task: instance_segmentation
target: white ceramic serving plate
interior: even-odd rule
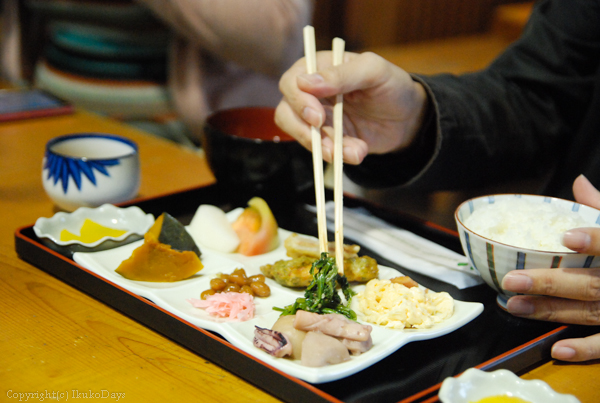
[[[290,375],[314,384],[337,380],[361,371],[391,354],[409,342],[435,338],[449,333],[463,326],[479,315],[483,309],[483,304],[455,301],[455,312],[451,318],[427,330],[396,330],[373,326],[372,336],[374,344],[371,350],[344,363],[318,368],[303,367],[298,361],[273,357],[253,345],[254,332],[255,326],[271,328],[279,316],[279,312],[273,310],[272,307],[284,307],[294,302],[297,297],[303,296],[304,292],[284,287],[269,279],[267,283],[271,289],[271,295],[267,298],[255,298],[255,318],[245,322],[218,322],[203,310],[195,308],[186,301],[190,298],[199,298],[201,292],[209,288],[209,282],[218,272],[231,273],[235,268],[243,267],[248,275],[260,274],[260,266],[287,258],[283,242],[290,234],[289,230],[279,229],[280,247],[269,253],[252,257],[248,257],[238,254],[227,254],[211,250],[197,242],[202,254],[201,259],[205,267],[197,274],[188,279],[173,283],[157,283],[134,281],[125,279],[114,271],[122,261],[130,256],[134,249],[141,245],[141,241],[107,251],[92,253],[76,253],[73,258],[81,266],[134,293],[150,300],[160,307],[198,327],[218,333],[235,346],[268,364]],[[395,269],[379,266],[379,278],[391,278],[401,275]]]
[[[447,378],[442,384],[439,394],[440,400],[444,403],[471,403],[487,397],[505,395],[517,397],[532,403],[580,403],[575,396],[556,393],[548,384],[540,380],[524,380],[508,370],[502,369],[490,372],[486,372],[472,367],[456,378]]]

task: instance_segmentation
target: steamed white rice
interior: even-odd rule
[[[599,225],[586,221],[577,213],[553,203],[541,203],[519,198],[499,200],[492,204],[479,207],[464,221],[464,226],[478,234],[494,241],[529,249],[557,252],[573,252],[561,244],[562,233],[571,229],[581,227],[600,227]]]

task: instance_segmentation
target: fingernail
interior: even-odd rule
[[[502,288],[508,291],[524,293],[529,291],[533,284],[533,280],[526,275],[518,272],[511,272],[506,274],[502,281]]]
[[[554,359],[565,360],[569,360],[576,356],[576,352],[573,348],[567,347],[563,347],[559,346],[557,347],[553,347],[551,353],[551,354]]]
[[[534,305],[530,302],[521,298],[517,298],[513,297],[513,298],[509,299],[507,303],[507,310],[512,314],[520,316],[525,316],[530,315],[534,313]]]
[[[322,155],[324,160],[327,161],[332,161],[333,159],[333,152],[329,147],[325,146],[323,146],[322,149]]]
[[[298,76],[298,79],[304,80],[305,81],[312,85],[321,84],[324,80],[324,78],[319,74],[302,74]]]
[[[354,148],[350,147],[344,147],[343,150],[344,157],[344,162],[355,165],[359,163],[360,161],[358,155],[358,153]]]
[[[320,113],[309,107],[305,107],[303,111],[303,119],[312,125],[317,128],[320,128],[322,124],[322,118]]]
[[[574,249],[578,250],[585,249],[590,245],[591,241],[591,237],[585,232],[575,229],[564,232],[562,235],[562,244],[570,249]]]

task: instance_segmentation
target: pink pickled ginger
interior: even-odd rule
[[[253,318],[255,308],[253,300],[253,296],[247,293],[225,292],[227,293],[218,293],[213,295],[209,295],[205,300],[191,298],[187,300],[191,305],[197,308],[205,309],[211,315],[221,318],[225,318],[232,321],[245,321]]]

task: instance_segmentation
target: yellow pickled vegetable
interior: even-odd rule
[[[76,240],[86,244],[91,244],[105,237],[112,237],[116,238],[126,233],[126,230],[114,229],[99,224],[89,219],[86,219],[83,224],[80,230],[80,235],[76,235],[65,229],[62,230],[60,234],[60,241],[67,242],[72,240]]]
[[[530,403],[529,401],[522,399],[518,397],[506,395],[495,395],[497,396],[492,396],[486,397],[476,401],[470,403]]]

